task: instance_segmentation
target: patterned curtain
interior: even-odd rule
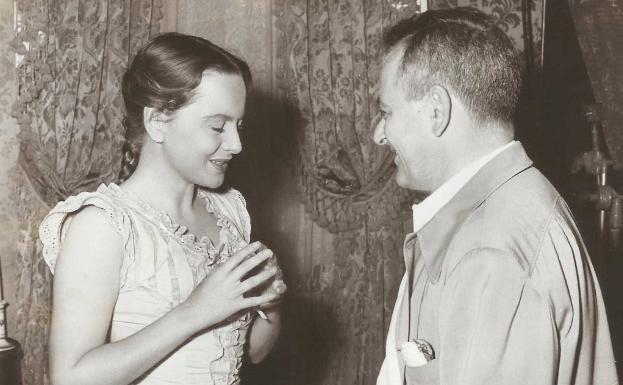
[[[124,130],[121,121],[124,113],[120,90],[121,75],[133,54],[159,27],[162,3],[154,0],[16,0],[15,4],[16,14],[16,35],[13,45],[17,56],[18,98],[13,107],[13,116],[18,120],[20,149],[15,186],[12,195],[20,220],[17,261],[20,271],[18,277],[16,335],[24,350],[23,369],[23,384],[28,385],[47,384],[47,345],[51,299],[51,277],[41,255],[41,247],[38,241],[38,225],[45,214],[58,201],[82,191],[95,189],[98,184],[114,180],[120,167]]]
[[[493,16],[497,21],[498,26],[509,36],[519,51],[524,53],[527,63],[533,63],[526,69],[531,70],[537,70],[540,65],[541,57],[542,28],[543,18],[543,0],[429,0],[429,8],[434,9],[451,8],[465,6],[477,8]]]
[[[385,337],[403,267],[402,250],[403,236],[411,228],[409,204],[423,197],[395,186],[393,157],[386,149],[375,146],[370,137],[379,116],[376,93],[382,54],[382,35],[391,24],[420,10],[418,1],[331,0],[273,0],[273,92],[295,115],[292,119],[297,135],[298,167],[296,171],[300,196],[308,215],[298,227],[297,239],[299,244],[298,267],[290,270],[291,291],[288,298],[293,304],[286,321],[294,324],[294,331],[285,329],[284,338],[288,343],[307,344],[304,348],[287,346],[286,366],[281,362],[268,384],[374,384],[384,355]],[[523,0],[428,0],[429,9],[470,5],[495,15],[500,25],[526,55],[527,61],[538,65],[540,60],[540,30],[542,19],[542,2]],[[295,375],[290,377],[278,368],[284,368]],[[324,228],[331,234],[324,233],[317,226]]]
[[[312,218],[332,232],[342,232],[361,228],[367,216],[375,230],[389,217],[396,218],[410,197],[393,183],[393,157],[388,150],[378,151],[371,139],[371,133],[379,116],[375,90],[378,81],[382,51],[382,35],[385,28],[395,22],[399,15],[403,17],[417,11],[416,2],[386,2],[355,0],[321,1],[275,1],[273,7],[276,17],[275,28],[278,35],[276,45],[276,85],[279,94],[289,97],[298,108],[303,118],[300,129],[301,189],[306,207]]]
[[[372,142],[371,135],[380,114],[375,94],[381,65],[383,31],[400,18],[411,15],[420,9],[416,1],[337,0],[295,1],[273,1],[273,48],[274,94],[300,114],[295,122],[298,138],[297,148],[299,155],[297,184],[310,221],[301,224],[300,243],[309,247],[300,247],[301,269],[296,269],[288,278],[295,284],[289,299],[297,306],[289,317],[294,317],[298,329],[283,338],[308,344],[307,349],[292,348],[300,361],[288,362],[289,371],[303,374],[298,378],[289,378],[279,383],[322,384],[374,384],[384,354],[385,336],[403,268],[401,249],[410,206],[417,196],[395,185],[393,157],[387,149],[381,149]],[[324,236],[315,223],[333,234]]]
[[[623,3],[619,1],[595,0],[569,0],[570,7],[573,17],[576,31],[596,101],[600,103],[602,108],[600,112],[601,123],[605,139],[611,158],[615,163],[615,167],[623,168],[623,23]]]

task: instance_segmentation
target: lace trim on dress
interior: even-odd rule
[[[251,313],[247,312],[243,317],[233,321],[230,325],[214,330],[215,336],[220,349],[219,354],[210,364],[210,370],[213,383],[216,384],[231,385],[240,383],[239,373],[242,363],[244,352],[244,347],[246,340],[246,334],[241,332],[242,329],[246,330],[252,319]]]
[[[124,189],[113,183],[106,185],[102,185],[98,191],[101,189],[103,193],[107,193],[120,201],[135,213],[162,231],[163,235],[184,247],[188,252],[186,255],[186,260],[192,267],[194,283],[200,282],[216,263],[220,262],[222,256],[217,249],[211,246],[211,242],[207,236],[199,238],[194,234],[189,232],[187,227],[174,222],[166,212],[157,209],[150,204],[131,192]],[[219,225],[219,237],[223,237],[223,227]]]
[[[196,252],[207,253],[208,246],[211,242],[207,236],[198,237],[194,234],[188,231],[187,227],[173,221],[169,215],[165,212],[157,209],[150,204],[131,192],[124,189],[114,183],[110,183],[106,188],[114,195],[121,198],[130,205],[137,208],[136,212],[140,214],[151,222],[155,224],[160,228],[165,230],[172,235],[172,238],[177,240],[181,244]]]
[[[245,234],[241,234],[241,230],[239,228],[228,216],[223,214],[219,208],[217,208],[211,197],[210,193],[203,191],[199,192],[201,198],[205,200],[207,211],[213,214],[217,219],[217,225],[222,228],[226,228],[228,233],[222,232],[220,234],[220,247],[227,247],[230,252],[235,252],[235,251],[245,245],[238,245],[243,242],[246,246]]]
[[[199,197],[204,200],[206,210],[215,216],[219,230],[219,245],[214,245],[207,235],[199,237],[189,231],[186,226],[176,223],[166,212],[157,209],[150,204],[131,192],[124,189],[112,182],[108,185],[101,185],[98,191],[103,190],[123,201],[144,218],[164,231],[174,240],[192,252],[187,255],[187,260],[196,270],[207,273],[214,264],[223,263],[236,251],[246,245],[245,239],[248,235],[242,234],[232,219],[223,213],[227,209],[215,197],[215,193],[199,189]],[[244,206],[240,207],[240,204],[244,205],[244,199],[238,191],[232,189],[224,194],[231,194],[237,205],[235,214],[244,217],[242,213],[248,215]],[[250,219],[240,221],[246,222],[244,231],[250,227]],[[195,277],[199,280],[203,277]],[[225,202],[230,201],[225,198]]]

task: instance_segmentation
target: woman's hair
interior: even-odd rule
[[[123,181],[129,177],[136,167],[145,130],[143,112],[145,107],[149,107],[166,115],[172,113],[187,104],[194,94],[194,90],[198,87],[205,71],[214,71],[218,73],[240,75],[248,91],[251,85],[251,75],[248,65],[241,59],[203,38],[171,32],[159,35],[151,40],[139,50],[123,77],[122,90],[126,111],[123,123],[126,129],[126,141],[123,147],[123,156],[119,180]]]

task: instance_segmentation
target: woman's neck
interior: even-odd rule
[[[150,151],[143,151],[140,158],[136,169],[130,178],[121,184],[121,187],[139,196],[144,200],[156,208],[174,216],[182,216],[186,213],[191,212],[197,193],[197,186],[182,179],[175,171],[170,169],[158,156],[153,156]]]

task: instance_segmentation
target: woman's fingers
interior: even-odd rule
[[[262,304],[260,305],[260,309],[265,310],[269,310],[282,304],[283,300],[283,296],[281,295],[280,295],[275,299],[270,301]]]
[[[232,271],[251,254],[255,252],[260,249],[263,245],[259,242],[254,242],[247,245],[233,254],[222,266],[222,269]]]
[[[272,253],[269,249],[265,249],[254,255],[249,257],[244,261],[239,264],[231,273],[231,277],[236,280],[240,280],[256,267],[261,264],[267,260],[271,257]]]
[[[278,300],[279,296],[275,294],[272,293],[268,294],[264,294],[259,296],[249,297],[242,299],[242,303],[245,309],[256,308],[260,307],[265,304],[273,302]]]
[[[233,294],[236,296],[240,296],[249,291],[259,286],[267,281],[271,278],[276,274],[276,269],[268,269],[264,270],[257,274],[248,278],[240,283],[236,288]]]

